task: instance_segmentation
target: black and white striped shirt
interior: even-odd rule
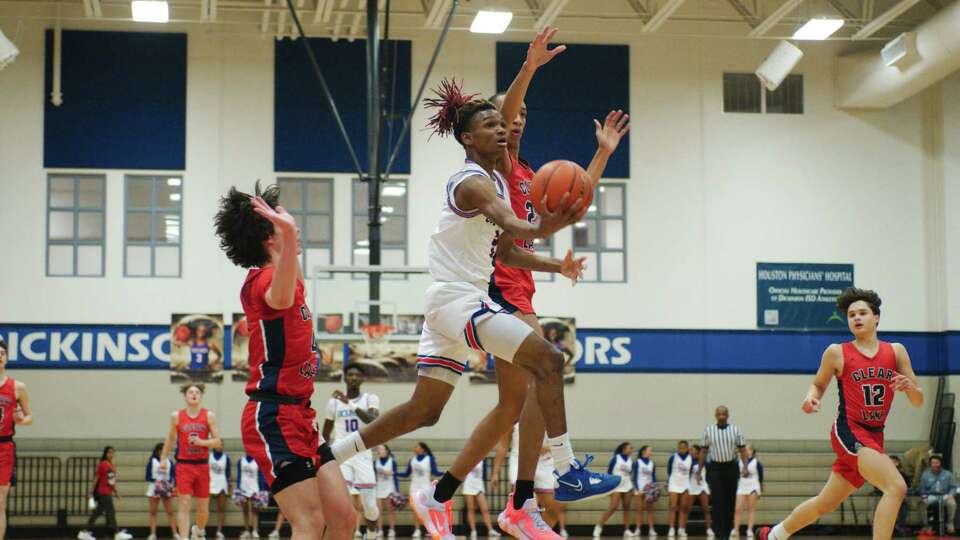
[[[732,462],[736,460],[739,455],[739,449],[745,445],[745,441],[739,428],[733,424],[728,424],[722,427],[713,424],[706,427],[703,437],[703,446],[709,448],[707,458],[709,462],[719,463]]]

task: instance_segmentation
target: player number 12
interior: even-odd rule
[[[865,406],[871,407],[884,405],[885,391],[885,386],[881,384],[875,384],[873,385],[863,385],[862,389],[864,396],[864,400]]]

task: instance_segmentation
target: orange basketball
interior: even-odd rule
[[[555,160],[545,164],[535,173],[530,196],[536,210],[542,213],[542,201],[546,193],[547,207],[550,211],[557,211],[560,201],[565,194],[569,193],[566,204],[568,208],[583,196],[585,204],[588,198],[592,201],[592,184],[584,169],[572,161],[564,160]]]

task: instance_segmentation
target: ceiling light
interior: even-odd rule
[[[470,27],[470,31],[474,33],[499,34],[504,33],[511,21],[513,16],[513,12],[479,10]]]
[[[843,26],[844,22],[842,19],[813,18],[793,34],[793,39],[802,40],[823,40],[829,37]]]
[[[168,178],[167,181],[167,185],[170,186],[180,186],[181,184],[181,179],[179,178]]]
[[[131,3],[133,19],[139,22],[147,22],[166,23],[169,19],[169,7],[167,1],[145,0],[133,0]]]
[[[169,196],[170,201],[180,201],[181,199],[181,194],[177,193],[170,193]]]
[[[390,197],[397,197],[405,195],[407,189],[403,186],[384,186],[381,192],[383,196]]]

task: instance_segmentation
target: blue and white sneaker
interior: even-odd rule
[[[606,495],[618,487],[621,481],[621,476],[592,472],[586,468],[593,460],[593,456],[588,454],[582,464],[579,460],[574,459],[568,472],[561,476],[555,471],[558,486],[553,495],[558,502],[567,502],[582,501]]]

